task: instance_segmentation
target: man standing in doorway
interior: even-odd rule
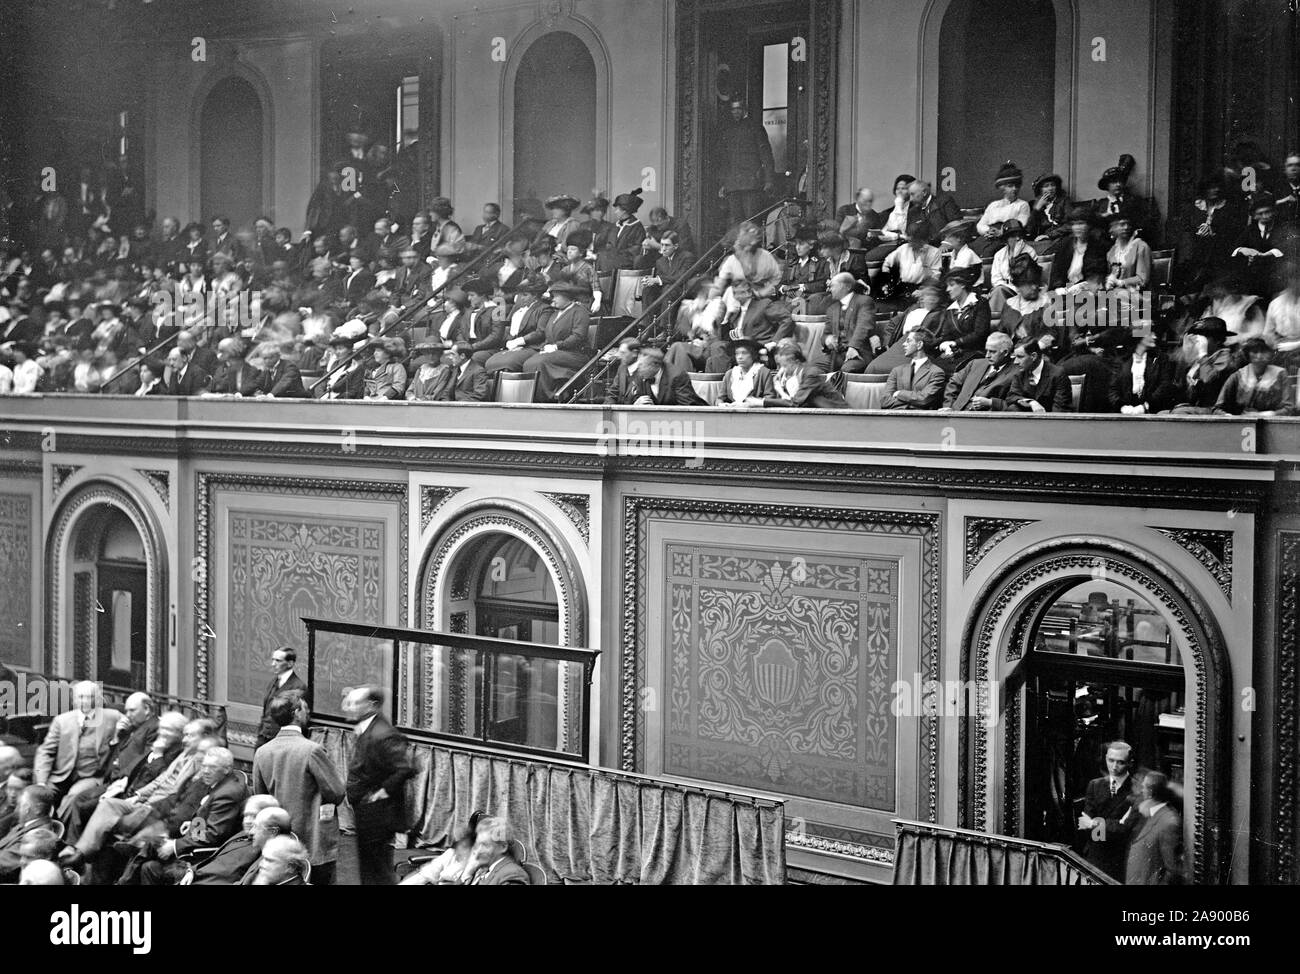
[[[762,123],[749,117],[744,100],[736,99],[729,104],[730,121],[724,122],[719,135],[718,154],[720,181],[719,197],[725,201],[728,226],[733,226],[752,216],[762,207],[765,195],[773,191],[774,160],[770,142]]]
[[[1116,740],[1108,745],[1105,756],[1107,774],[1089,782],[1084,795],[1082,812],[1076,825],[1081,832],[1086,831],[1083,848],[1083,857],[1115,879],[1123,879],[1128,836],[1139,817],[1134,806],[1133,783],[1130,769],[1132,750],[1128,743]]]

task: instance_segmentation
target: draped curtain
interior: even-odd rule
[[[898,828],[894,876],[895,885],[1024,885],[1047,886],[1109,885],[1115,882],[1097,872],[1064,847],[955,829],[943,829],[933,826],[911,827],[909,823],[895,822]]]
[[[583,768],[474,752],[417,741],[409,747],[416,774],[407,785],[410,820],[421,844],[442,846],[465,830],[474,810],[507,818],[529,861],[541,864],[550,883],[609,885],[620,884],[784,884],[785,870],[783,806],[595,768]],[[353,734],[342,727],[318,727],[312,731],[339,768],[345,769],[353,747]]]

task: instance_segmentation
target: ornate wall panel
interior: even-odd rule
[[[266,660],[278,645],[306,646],[306,633],[301,616],[377,624],[385,621],[385,556],[392,540],[385,537],[385,520],[275,515],[231,509],[228,522],[229,568],[226,589],[229,625],[227,644],[227,699],[260,707],[268,678]],[[331,634],[318,640],[313,692],[323,701],[338,701],[344,687],[385,680],[383,655],[375,645]]]
[[[202,698],[216,694],[215,664],[217,609],[214,599],[221,599],[228,632],[221,637],[229,661],[230,702],[260,708],[261,694],[270,678],[264,662],[276,644],[306,645],[299,617],[305,615],[401,624],[406,620],[408,508],[406,484],[314,478],[199,472],[196,487],[196,555],[200,567],[195,579],[195,696]],[[337,699],[334,687],[322,685],[322,680],[346,683],[379,668],[369,659],[353,673],[343,661],[350,654],[322,646],[321,657],[340,660],[338,673],[318,679],[317,700]],[[350,500],[390,504],[397,537],[380,515],[298,513],[306,506],[302,499],[311,498],[313,511],[346,511]],[[226,536],[218,539],[218,493],[228,491],[245,495],[229,501]],[[230,554],[225,578],[218,573],[217,554],[224,550]],[[276,509],[275,498],[295,498],[289,511]],[[233,738],[245,730],[232,721]],[[265,506],[247,494],[268,497]],[[394,618],[387,613],[393,601],[398,606]]]
[[[621,765],[627,770],[678,775],[786,796],[792,824],[786,842],[809,851],[834,853],[879,866],[893,861],[892,817],[900,815],[936,820],[938,800],[938,720],[921,709],[895,717],[895,682],[921,687],[939,673],[939,514],[925,511],[883,511],[631,496],[624,498],[623,612],[619,668],[621,691]]]
[[[667,721],[664,770],[671,774],[885,810],[895,808],[895,719],[890,711],[897,664],[898,565],[882,559],[829,557],[794,561],[781,552],[757,550],[739,555],[725,546],[669,545],[670,582],[664,587],[664,617],[670,619],[671,650],[663,678]]]
[[[32,625],[31,610],[32,580],[34,571],[32,537],[32,498],[26,494],[2,493],[0,497],[0,592],[4,592],[0,604],[0,662],[30,666],[32,662]]]
[[[1300,761],[1300,680],[1298,676],[1300,649],[1300,628],[1297,624],[1297,607],[1300,602],[1300,532],[1279,532],[1279,583],[1277,621],[1277,740],[1276,797],[1277,805],[1276,828],[1276,882],[1294,884],[1297,880],[1296,874],[1297,765]]]

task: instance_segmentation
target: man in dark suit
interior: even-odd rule
[[[1072,393],[1069,379],[1065,372],[1045,359],[1037,339],[1029,339],[1016,346],[1013,352],[1013,360],[1017,370],[1006,400],[1009,409],[1032,412],[1072,412]]]
[[[761,122],[749,116],[744,100],[736,98],[730,104],[730,119],[722,122],[719,130],[716,157],[720,196],[725,202],[729,225],[734,225],[754,215],[761,207],[764,193],[770,193],[774,186],[774,159],[769,139]]]
[[[348,307],[355,307],[360,304],[375,287],[376,279],[375,275],[366,268],[364,254],[354,250],[349,257],[349,269],[343,282],[344,301]]]
[[[456,342],[445,353],[446,360],[452,368],[452,383],[448,386],[449,398],[455,401],[470,401],[479,402],[486,401],[490,384],[488,374],[484,367],[472,359],[472,346],[463,342]]]
[[[472,876],[469,885],[529,885],[528,873],[512,855],[513,831],[505,818],[483,818],[478,824],[471,859]]]
[[[944,396],[943,411],[1004,411],[1007,407],[1005,403],[1017,371],[1011,363],[1013,340],[1003,332],[992,332],[985,341],[985,356],[971,361],[949,377]]]
[[[166,373],[164,377],[167,395],[178,396],[196,396],[207,390],[211,380],[209,374],[191,361],[192,357],[191,351],[177,345],[168,353]]]
[[[89,818],[102,795],[115,783],[120,789],[125,787],[135,767],[149,754],[159,726],[152,698],[141,691],[128,696],[124,708],[126,721],[119,721],[118,730],[100,777],[103,783],[80,792],[71,802],[63,818],[67,827],[66,840],[73,843],[78,838],[81,824]]]
[[[214,393],[247,397],[255,396],[261,391],[264,380],[264,374],[246,361],[247,347],[244,339],[237,337],[227,337],[219,342],[217,352],[220,364],[211,382],[207,391]]]
[[[1159,772],[1147,772],[1142,781],[1139,809],[1144,820],[1129,844],[1124,880],[1127,885],[1179,885],[1184,881],[1183,832],[1181,817],[1174,807],[1175,797],[1165,775]]]
[[[272,703],[277,696],[296,691],[306,697],[307,693],[307,684],[295,673],[296,651],[291,647],[284,646],[274,650],[270,658],[270,667],[274,675],[266,690],[255,747],[260,747],[278,734],[281,726],[271,716]]]
[[[187,827],[179,837],[165,841],[158,849],[157,858],[145,862],[140,869],[140,879],[143,885],[173,885],[183,877],[190,867],[182,860],[201,848],[221,846],[238,832],[241,826],[243,808],[249,794],[243,776],[234,769],[234,757],[226,747],[210,747],[197,774],[207,789]]]
[[[860,283],[863,291],[869,290],[866,283],[867,273],[863,255],[851,252],[848,248],[848,240],[837,232],[827,231],[819,234],[817,242],[820,265],[819,277],[805,286],[805,293],[809,295],[809,312],[816,314],[825,313],[831,299],[825,294],[829,289],[829,281],[838,273],[848,273]]]
[[[406,738],[395,730],[381,711],[384,701],[383,690],[371,684],[352,690],[344,700],[343,711],[353,723],[357,741],[347,770],[346,791],[355,819],[355,838],[361,885],[396,885],[392,844],[394,833],[406,830],[405,783],[414,773],[406,752]]]
[[[719,341],[709,346],[706,362],[706,372],[725,372],[731,365],[729,348],[725,343],[742,338],[754,340],[771,352],[779,342],[794,335],[794,322],[788,307],[784,302],[755,297],[749,281],[739,280],[733,283],[731,291],[734,302],[718,327]]]
[[[884,409],[917,410],[936,410],[942,405],[947,374],[932,358],[933,349],[927,342],[927,336],[919,330],[909,333],[904,339],[903,350],[908,360],[894,368],[887,377],[885,393],[880,406]]]
[[[401,264],[392,280],[390,290],[392,303],[396,306],[405,306],[429,298],[431,291],[431,269],[421,261],[418,249],[408,245],[400,251]]]
[[[280,346],[273,341],[264,343],[259,350],[263,365],[261,394],[268,397],[284,399],[295,398],[306,398],[308,394],[303,383],[299,367],[293,363],[283,360]]]
[[[907,225],[911,226],[919,221],[923,221],[927,227],[926,235],[930,245],[937,246],[942,242],[942,230],[948,224],[961,218],[961,209],[956,200],[949,194],[934,194],[930,183],[924,180],[915,180],[908,185],[910,201],[908,208]]]
[[[18,800],[16,822],[4,836],[0,836],[0,883],[14,883],[22,866],[21,846],[27,835],[38,830],[51,830],[56,827],[51,815],[56,796],[53,788],[41,785],[29,785],[21,793]]]
[[[467,247],[469,254],[475,255],[485,250],[490,249],[501,240],[509,229],[500,220],[500,206],[495,203],[486,203],[483,208],[482,213],[483,223],[476,227],[469,237]]]
[[[255,794],[248,798],[243,809],[241,830],[225,842],[213,854],[191,857],[189,881],[181,880],[179,885],[212,886],[231,886],[239,884],[254,862],[259,858],[266,837],[290,831],[291,825],[289,813],[279,806],[275,798],[267,794]],[[262,820],[266,825],[258,830],[257,823],[262,812],[268,812]]]
[[[1283,287],[1281,270],[1295,249],[1293,228],[1278,225],[1274,197],[1265,191],[1254,196],[1251,206],[1251,219],[1238,238],[1231,254],[1233,265],[1241,276],[1245,293],[1255,294],[1267,298],[1274,296]]]
[[[613,404],[620,405],[667,405],[700,406],[705,405],[704,401],[696,394],[688,376],[684,373],[670,370],[665,366],[664,353],[660,348],[647,346],[640,349],[638,359],[634,366],[625,371],[620,370],[619,378],[623,380],[619,388],[611,390],[616,397]]]
[[[1092,864],[1114,878],[1122,879],[1126,847],[1131,829],[1137,824],[1138,812],[1133,806],[1133,780],[1130,771],[1132,756],[1130,744],[1117,740],[1108,745],[1105,756],[1107,775],[1091,780],[1085,791],[1082,810],[1077,822],[1077,829],[1086,836],[1081,854]]]
[[[884,224],[886,218],[874,210],[874,193],[869,187],[858,188],[854,202],[840,207],[835,216],[839,231],[849,242],[851,246],[860,249],[869,247],[871,242],[870,231],[879,230]]]
[[[875,303],[871,295],[856,293],[857,281],[850,272],[839,272],[829,282],[830,302],[826,309],[827,320],[822,348],[814,351],[811,363],[826,371],[863,372],[871,359],[883,346],[883,339],[876,330]]]
[[[212,232],[208,250],[210,255],[215,255],[219,253],[226,254],[236,263],[244,258],[244,247],[231,232],[229,218],[225,216],[217,216],[212,221]]]
[[[484,278],[476,278],[465,283],[462,289],[469,300],[469,310],[460,315],[455,330],[460,335],[456,340],[466,346],[467,354],[481,365],[496,352],[504,347],[507,322],[503,309],[489,302],[494,290],[492,282]]]

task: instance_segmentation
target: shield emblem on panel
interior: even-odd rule
[[[767,641],[753,659],[754,682],[757,693],[761,701],[774,708],[785,708],[792,704],[798,692],[800,672],[798,662],[786,644],[779,639],[773,638]]]

